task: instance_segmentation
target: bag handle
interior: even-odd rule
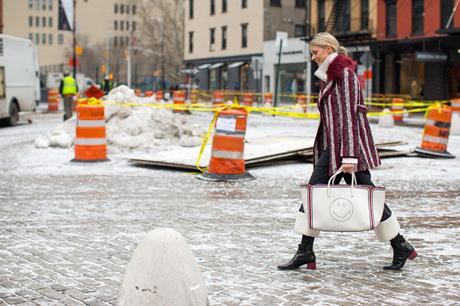
[[[330,197],[330,190],[331,184],[338,175],[343,172],[343,170],[341,166],[331,177],[328,182],[327,192],[327,196]],[[350,194],[351,192],[351,197],[355,196],[354,195],[354,185],[357,185],[356,175],[353,171],[351,174],[352,178]]]

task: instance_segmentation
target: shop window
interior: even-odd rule
[[[441,23],[440,27],[441,29],[452,28],[453,26],[453,18],[451,19],[452,12],[454,7],[454,0],[441,0]],[[448,26],[448,27],[445,26],[449,25]]]
[[[326,26],[325,19],[325,0],[318,0],[318,32],[322,32],[325,31],[325,24]]]
[[[395,37],[396,35],[397,12],[396,7],[396,0],[387,0],[386,3],[386,36],[389,37]]]
[[[369,0],[361,0],[361,30],[365,30],[369,29]]]
[[[225,50],[227,46],[227,26],[224,26],[221,28],[222,32],[221,49]]]
[[[295,3],[295,7],[298,8],[305,8],[306,6],[306,0],[296,0]]]
[[[188,51],[189,53],[193,53],[193,46],[194,48],[193,40],[194,32],[192,31],[190,31],[188,36],[189,40]]]
[[[226,13],[227,11],[227,0],[222,0],[222,13]]]
[[[270,6],[279,7],[281,7],[281,0],[270,0]]]
[[[193,19],[194,15],[194,0],[189,0],[189,19]]]
[[[215,15],[215,0],[210,0],[210,15]]]
[[[423,27],[424,19],[424,0],[413,0],[412,3],[412,34],[414,35],[423,34],[424,30],[424,25]]]
[[[246,23],[241,25],[241,38],[242,36],[241,47],[243,48],[247,48],[248,44],[248,24]]]

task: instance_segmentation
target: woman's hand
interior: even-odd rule
[[[343,163],[341,167],[344,173],[351,173],[349,174],[353,173],[356,165],[355,164],[347,163]]]

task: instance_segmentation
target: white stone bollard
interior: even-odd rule
[[[451,127],[450,131],[450,135],[460,135],[460,112],[453,112],[452,115]]]
[[[394,121],[393,116],[390,112],[392,111],[386,107],[383,111],[383,112],[387,112],[389,113],[379,117],[378,125],[379,127],[390,128],[394,126]]]
[[[184,237],[174,230],[167,228],[159,228],[148,233],[139,244],[127,266],[118,301],[118,306],[177,305],[204,306],[208,305],[207,289],[197,263]]]

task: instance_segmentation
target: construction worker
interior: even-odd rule
[[[78,87],[76,82],[74,78],[66,71],[65,73],[64,71],[64,76],[60,83],[60,88],[59,86],[60,93],[63,98],[64,102],[64,121],[72,117],[73,113],[74,105],[74,97],[77,93],[78,91]]]

